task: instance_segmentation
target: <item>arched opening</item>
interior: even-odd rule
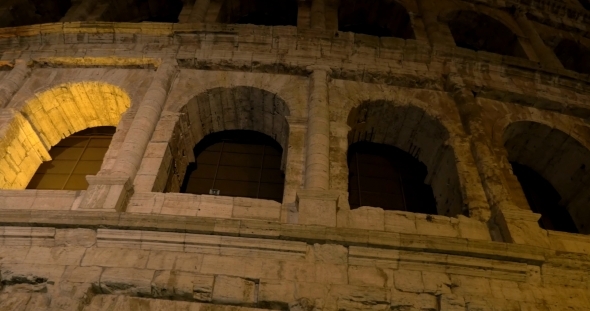
[[[584,46],[571,40],[566,39],[562,39],[557,45],[554,49],[554,52],[562,64],[566,69],[585,74],[590,74],[590,50]]]
[[[120,1],[111,1],[106,12],[103,15],[103,19],[118,22],[141,22],[145,21],[150,22],[158,22],[177,23],[179,15],[183,6],[182,0],[122,0]]]
[[[351,32],[381,37],[396,37],[406,39],[415,39],[410,17],[406,9],[401,5],[394,1],[341,0],[339,8],[338,25],[339,31]]]
[[[285,101],[275,94],[259,88],[243,86],[228,88],[222,87],[210,89],[192,98],[180,111],[180,117],[173,130],[170,146],[170,151],[172,155],[171,162],[165,165],[167,169],[160,172],[157,179],[167,181],[155,187],[153,191],[176,192],[185,191],[191,193],[195,192],[186,184],[187,172],[195,168],[189,167],[189,163],[199,164],[197,156],[203,150],[210,146],[212,141],[218,143],[222,140],[237,139],[245,135],[238,133],[249,133],[280,152],[282,155],[279,167],[284,170],[288,145],[289,126],[286,119],[290,114],[289,109]],[[228,195],[226,191],[221,191],[222,196]],[[206,190],[207,194],[211,188],[212,184]],[[271,153],[271,148],[265,150]],[[246,141],[252,141],[249,137]]]
[[[386,101],[374,101],[364,103],[351,111],[348,120],[351,131],[348,136],[350,151],[348,156],[349,172],[349,196],[351,207],[355,207],[372,204],[377,207],[451,216],[469,213],[463,204],[454,152],[446,143],[449,137],[448,131],[435,119],[420,108],[413,106],[398,106]]]
[[[97,82],[80,82],[74,83],[61,84],[43,92],[38,93],[25,103],[20,112],[15,114],[11,121],[5,128],[6,134],[0,137],[0,189],[24,189],[28,184],[42,162],[51,160],[49,153],[50,148],[56,145],[65,137],[89,128],[105,126],[117,126],[123,113],[130,107],[131,100],[124,90],[114,85]]]
[[[63,139],[56,145],[52,147],[49,153],[51,160],[42,163],[27,186],[27,189],[70,190],[85,190],[88,186],[86,179],[86,175],[96,175],[99,171],[116,129],[115,127],[98,127],[88,129],[75,133],[68,137]]]
[[[590,1],[588,0],[579,0],[580,4],[587,10],[590,10]]]
[[[272,26],[297,26],[298,4],[296,0],[284,0],[280,1],[272,0],[225,0],[220,12],[219,22],[223,23],[238,24],[248,24]]]
[[[225,196],[254,198],[271,200],[282,202],[284,183],[284,174],[281,168],[282,148],[275,140],[268,136],[259,132],[243,130],[230,130],[207,135],[204,139],[197,144],[194,149],[195,162],[189,164],[181,190],[182,193],[203,194],[213,194]]]
[[[407,153],[395,147],[386,145],[367,142],[359,142],[350,146],[348,154],[349,178],[349,202],[352,209],[364,206],[376,206],[388,210],[396,210],[430,214],[437,214],[436,204],[431,187],[423,183],[427,175],[427,169],[425,165]]]
[[[66,13],[71,6],[71,0],[56,0],[52,1],[40,0],[27,0],[23,1],[11,0],[7,1],[3,1],[0,5],[0,27],[13,27],[27,25],[58,22]]]
[[[504,135],[505,147],[508,155],[508,159],[513,165],[513,172],[519,180],[528,203],[532,210],[542,215],[540,225],[544,228],[551,230],[586,233],[590,233],[590,212],[587,207],[590,202],[590,192],[588,191],[590,184],[590,151],[572,137],[561,131],[536,122],[523,121],[511,124],[506,129]]]
[[[527,57],[515,33],[506,26],[497,20],[487,15],[472,11],[459,10],[446,17],[450,29],[456,45],[460,47],[477,51],[485,51],[498,54],[525,58]]]
[[[549,230],[577,233],[577,228],[566,208],[560,205],[561,197],[552,185],[539,174],[529,167],[513,162],[511,164],[514,174],[517,178],[522,188],[528,203],[532,211],[541,215],[539,222],[542,228]]]

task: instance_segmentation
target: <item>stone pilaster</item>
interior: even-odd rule
[[[436,6],[435,2],[428,0],[419,0],[418,5],[422,14],[423,23],[431,45],[447,45],[454,46],[455,43],[449,28],[447,24],[440,22],[438,18],[439,10]]]
[[[497,226],[506,242],[522,244],[548,246],[547,236],[537,223],[540,216],[529,210],[523,209],[514,204],[506,187],[507,183],[500,167],[501,161],[494,153],[491,146],[491,142],[485,132],[483,126],[481,109],[474,94],[464,85],[460,76],[450,75],[447,86],[452,93],[458,108],[464,128],[470,136],[470,146],[483,186],[492,213],[491,226]]]
[[[539,34],[534,28],[531,22],[526,16],[526,12],[521,9],[517,9],[514,15],[517,22],[521,29],[528,38],[533,48],[543,67],[551,69],[563,69],[563,66],[560,61],[552,50],[544,43]]]
[[[328,74],[330,71],[329,67],[317,66],[311,67],[312,73],[310,79],[310,93],[308,107],[308,129],[307,142],[306,165],[305,188],[309,190],[329,190],[329,143],[330,127],[329,116],[328,93]]]
[[[311,5],[311,28],[320,29],[325,29],[326,27],[326,22],[325,15],[326,7],[325,0],[312,0]]]
[[[159,119],[166,100],[169,89],[177,71],[176,60],[164,60],[158,68],[149,88],[139,106],[138,110],[128,131],[109,176],[87,176],[89,187],[80,209],[102,210],[113,211],[122,211],[127,200],[133,190],[133,181],[136,176],[144,154]]]
[[[190,23],[199,23],[204,21],[210,4],[210,0],[196,0],[194,4],[190,15],[188,21]]]
[[[18,91],[23,84],[30,71],[26,60],[17,59],[14,66],[9,74],[5,78],[0,81],[0,108],[6,107],[12,98],[14,94]]]
[[[328,76],[330,69],[325,66],[312,66],[308,68],[312,71],[310,78],[310,93],[308,105],[308,119],[305,176],[305,190],[300,190],[297,194],[297,203],[299,214],[299,223],[330,226],[336,226],[337,201],[340,195],[338,191],[330,191],[330,162],[329,158],[330,146],[330,131],[328,85]]]
[[[297,194],[303,184],[305,152],[305,148],[307,127],[307,120],[303,118],[291,117],[287,117],[289,128],[288,146],[283,151],[283,155],[287,155],[284,161],[285,173],[285,178],[283,202],[283,209],[281,215],[281,222],[295,222],[294,218],[294,214],[297,210],[296,205]]]

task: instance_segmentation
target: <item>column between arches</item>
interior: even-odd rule
[[[339,192],[330,190],[330,162],[329,158],[330,148],[330,130],[328,84],[329,74],[331,70],[328,66],[316,66],[307,67],[311,72],[309,90],[307,132],[305,174],[305,187],[297,193],[297,205],[299,213],[299,223],[335,227],[337,223],[336,217]]]
[[[457,105],[465,129],[470,138],[470,147],[491,211],[491,217],[488,224],[492,230],[498,232],[504,241],[518,244],[537,245],[546,246],[548,240],[540,238],[540,229],[536,223],[540,216],[518,206],[513,202],[506,187],[508,183],[500,170],[500,159],[494,153],[490,145],[492,141],[486,136],[483,126],[482,113],[475,95],[463,82],[459,76],[451,75],[448,80],[448,85]],[[523,226],[530,232],[523,232]],[[537,230],[532,235],[530,230]]]
[[[155,76],[141,102],[112,168],[110,176],[87,176],[89,187],[86,195],[79,209],[118,211],[123,210],[128,199],[133,190],[132,185],[153,132],[159,119],[173,80],[177,71],[177,62],[172,59],[167,59],[158,67]]]

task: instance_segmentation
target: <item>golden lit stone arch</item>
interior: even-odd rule
[[[41,163],[50,160],[48,150],[62,139],[74,133],[88,128],[102,126],[117,126],[123,113],[129,108],[131,101],[126,92],[119,87],[106,83],[94,81],[62,84],[37,94],[27,101],[20,112],[14,111],[12,120],[0,129],[0,189],[24,189]]]

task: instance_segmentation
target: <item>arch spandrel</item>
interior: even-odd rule
[[[0,153],[0,165],[3,171],[9,171],[0,182],[0,189],[24,189],[40,164],[44,161],[50,160],[48,150],[62,139],[72,134],[88,128],[102,126],[117,126],[123,113],[131,106],[131,100],[125,91],[114,85],[98,82],[79,82],[61,84],[41,92],[37,93],[23,104],[20,110],[5,128],[14,135],[3,135],[0,141],[0,145],[5,146],[6,153]]]
[[[484,5],[479,5],[462,2],[460,3],[455,1],[451,2],[444,1],[437,3],[438,13],[438,19],[440,22],[447,23],[452,20],[455,14],[460,11],[471,11],[477,13],[486,15],[491,18],[502,24],[511,30],[515,35],[524,37],[524,34],[512,16],[507,12]]]
[[[553,129],[558,130],[570,136],[586,148],[590,149],[590,129],[586,123],[581,119],[550,112],[539,112],[533,108],[518,106],[514,105],[506,108],[506,112],[499,118],[493,118],[493,124],[490,124],[490,136],[495,147],[503,146],[506,131],[510,131],[509,125],[520,122],[532,122],[541,124]],[[483,113],[488,113],[485,109]]]
[[[122,114],[131,106],[131,101],[127,93],[117,86],[99,82],[80,82],[62,84],[40,93],[35,94],[35,97],[27,101],[21,109],[23,116],[28,119],[33,127],[40,135],[43,142],[49,147],[55,145],[59,140],[72,134],[90,127],[105,126],[117,126]]]
[[[186,112],[190,127],[194,134],[194,145],[204,136],[212,133],[230,130],[250,130],[263,133],[278,141],[285,150],[287,146],[288,124],[286,118],[291,115],[289,108],[284,100],[278,95],[265,90],[251,87],[238,86],[229,88],[221,87],[210,89],[194,97],[180,110]]]
[[[307,105],[308,93],[300,90],[307,90],[309,83],[307,77],[303,77],[286,75],[275,75],[255,73],[242,73],[201,71],[189,70],[181,70],[177,85],[175,84],[168,97],[164,111],[179,112],[194,98],[201,94],[206,93],[208,90],[218,88],[249,87],[263,90],[269,93],[275,94],[283,100],[288,108],[291,116],[301,118],[307,118]]]
[[[350,111],[351,111],[363,103],[368,102],[376,102],[385,101],[396,106],[414,106],[420,109],[431,118],[442,124],[446,131],[452,136],[464,137],[465,134],[462,128],[460,117],[453,99],[445,93],[412,89],[401,88],[379,85],[352,82],[340,80],[332,80],[332,86],[329,90],[330,102],[330,117],[332,122],[347,123]]]

